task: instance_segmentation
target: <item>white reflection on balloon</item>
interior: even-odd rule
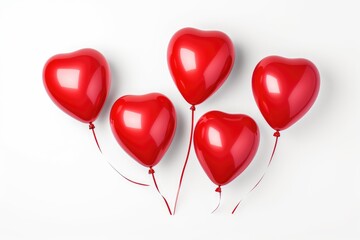
[[[277,78],[273,77],[275,76],[270,75],[266,75],[266,86],[268,90],[269,93],[279,94],[280,92],[280,90]]]
[[[141,129],[142,127],[142,115],[139,113],[127,110],[125,110],[123,115],[123,119],[125,126],[130,128],[137,129]]]
[[[65,88],[76,89],[78,89],[79,85],[79,80],[80,70],[78,69],[58,69],[57,72],[57,77],[60,85]]]
[[[223,146],[220,133],[218,130],[212,127],[210,127],[208,131],[208,138],[211,145],[218,147],[223,147]]]
[[[181,61],[185,70],[186,71],[190,71],[196,69],[196,59],[195,52],[190,50],[186,48],[181,48],[180,51],[180,55]]]

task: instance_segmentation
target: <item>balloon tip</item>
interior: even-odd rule
[[[154,174],[155,172],[153,168],[151,167],[150,166],[148,173],[150,174]]]
[[[280,137],[280,133],[281,132],[277,131],[272,135],[275,137]]]

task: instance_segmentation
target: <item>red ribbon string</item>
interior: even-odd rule
[[[219,194],[219,201],[217,207],[211,212],[213,213],[219,208],[221,201],[221,194],[222,190],[220,185],[216,188],[215,192],[218,192]]]
[[[177,204],[181,187],[183,179],[183,178],[187,164],[189,158],[192,142],[193,137],[194,121],[194,113],[196,109],[194,104],[190,107],[191,113],[192,111],[191,122],[191,129],[190,136],[187,153],[186,157],[182,170],[179,182],[176,198],[174,206],[173,213],[175,215]]]
[[[94,128],[95,130],[95,126],[91,121],[89,124],[89,129],[92,130],[93,135],[98,148],[101,153],[102,153],[102,151],[99,144],[96,136],[95,132]]]
[[[151,173],[154,183],[154,184],[159,194],[160,194],[164,201],[166,205],[170,215],[172,215],[171,209],[166,199],[161,193],[158,187],[155,177],[154,173],[156,172],[154,170],[151,166],[148,172],[150,175]]]
[[[126,180],[134,184],[140,185],[143,186],[150,186],[147,184],[145,184],[134,181],[126,177],[121,173],[106,159],[107,162],[111,167],[113,169],[122,177]],[[102,152],[102,151],[98,142],[95,131],[94,128],[95,130],[95,126],[91,121],[89,124],[89,129],[92,130],[93,135],[98,148],[100,152],[101,154]]]
[[[108,161],[107,162],[112,168],[113,169],[122,177],[126,180],[134,184],[142,186],[150,186],[147,184],[145,184],[134,181],[128,178],[121,173]]]
[[[277,147],[278,139],[280,137],[280,133],[281,132],[277,131],[272,135],[276,138],[275,141],[275,142],[270,159],[267,165],[267,169],[269,167],[272,161]],[[247,195],[251,193],[253,190],[257,188],[257,187],[263,179],[266,173],[266,170],[261,177],[251,190],[247,193]],[[236,210],[242,201],[243,200],[240,200],[235,207],[232,212],[232,214],[234,214]]]

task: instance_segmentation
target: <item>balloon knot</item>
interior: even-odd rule
[[[192,105],[190,108],[191,111],[195,111],[196,109],[195,105]]]
[[[277,131],[272,135],[275,137],[280,137],[280,133],[281,132]]]
[[[148,172],[150,174],[154,174],[155,172],[153,168],[151,166]]]
[[[222,189],[221,190],[221,186],[218,186],[215,190],[215,192],[217,192],[221,193]]]
[[[95,126],[91,121],[89,124],[89,129],[91,130],[95,128]]]

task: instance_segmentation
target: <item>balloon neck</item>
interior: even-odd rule
[[[195,105],[192,105],[190,108],[191,111],[195,111],[196,109]]]
[[[277,138],[280,137],[280,133],[281,132],[277,131],[272,135]]]
[[[148,173],[150,174],[154,174],[155,172],[153,168],[151,167],[150,166]]]
[[[89,124],[89,129],[91,130],[95,129],[95,125],[91,122]]]
[[[215,192],[217,192],[221,193],[222,191],[220,184],[215,190]]]

